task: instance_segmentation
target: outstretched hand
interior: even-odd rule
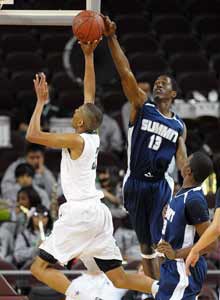
[[[85,43],[81,41],[77,42],[79,43],[84,54],[84,55],[88,55],[92,54],[101,40],[100,38],[100,40],[96,40],[92,42],[89,42]]]
[[[102,15],[104,23],[104,34],[106,37],[110,37],[114,35],[116,31],[117,27],[115,22],[111,21],[109,17],[107,16]]]
[[[39,73],[41,74],[36,74],[34,81],[33,79],[34,83],[35,90],[37,97],[37,101],[43,104],[44,104],[48,101],[49,97],[48,85],[46,79],[46,77],[44,73]]]
[[[193,267],[195,267],[196,264],[199,259],[199,253],[194,251],[193,249],[192,249],[187,257],[185,264],[186,264],[186,271],[187,275],[190,275],[190,269],[191,265]]]

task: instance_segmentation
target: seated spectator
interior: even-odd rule
[[[28,222],[27,227],[24,231],[19,233],[16,239],[15,244],[14,257],[19,268],[24,268],[29,266],[35,256],[37,255],[38,247],[41,244],[43,237],[41,234],[39,227],[39,222],[42,221],[45,235],[49,235],[52,229],[52,220],[49,212],[45,206],[39,205],[34,209],[30,218]]]
[[[30,186],[27,187],[24,187],[19,190],[17,196],[17,205],[14,214],[12,212],[12,220],[17,222],[16,223],[16,227],[14,228],[12,224],[11,229],[15,236],[25,228],[32,208],[36,207],[41,204],[41,200],[37,192]]]
[[[52,173],[44,164],[44,147],[34,144],[28,144],[26,149],[26,153],[24,158],[19,158],[8,167],[2,179],[1,186],[2,193],[3,195],[9,190],[14,187],[16,183],[15,172],[16,167],[20,164],[25,162],[31,164],[35,171],[34,179],[33,180],[34,184],[35,184],[40,187],[46,191],[49,197],[50,197],[52,190],[53,187],[56,182],[56,181]]]
[[[124,260],[128,262],[134,261],[141,260],[141,256],[139,243],[135,232],[132,228],[132,227],[128,213],[124,218],[121,219],[121,224],[122,224],[116,231],[114,235],[114,237],[120,250]]]
[[[13,234],[10,231],[7,225],[9,225],[6,223],[0,223],[0,259],[2,259],[12,264],[13,260],[14,242]]]
[[[101,167],[97,170],[98,180],[99,186],[101,190],[102,190],[104,194],[104,198],[102,200],[110,209],[118,207],[122,202],[120,198],[116,195],[117,193],[117,182],[115,179],[113,174],[111,174],[109,168],[105,167]]]
[[[40,197],[43,205],[47,207],[48,209],[50,206],[50,201],[48,195],[45,190],[44,190],[38,186],[33,182],[34,174],[35,176],[35,171],[33,167],[29,164],[27,163],[24,163],[20,164],[16,167],[15,172],[16,183],[11,189],[6,191],[3,195],[3,197],[12,201],[12,203],[16,203],[17,195],[18,191],[23,187],[32,186],[36,191]]]

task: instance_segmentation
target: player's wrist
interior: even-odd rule
[[[109,38],[109,40],[112,39],[117,39],[117,36],[115,32],[111,34],[106,36],[108,40]]]

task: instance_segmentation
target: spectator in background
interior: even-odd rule
[[[48,209],[50,206],[50,200],[46,191],[41,188],[34,183],[33,180],[35,174],[35,170],[34,169],[30,164],[26,163],[21,163],[23,164],[20,164],[16,167],[15,172],[16,184],[15,184],[3,194],[3,198],[11,200],[14,203],[16,203],[17,195],[18,191],[23,187],[25,187],[32,186],[36,191],[41,199],[43,205],[47,207]]]
[[[20,164],[26,162],[30,164],[34,168],[35,172],[34,178],[33,180],[34,184],[35,184],[44,189],[45,189],[49,197],[51,195],[54,184],[56,184],[56,181],[53,174],[52,173],[44,164],[44,147],[39,145],[33,144],[28,144],[26,149],[26,153],[24,158],[19,158],[8,167],[3,177],[1,184],[1,190],[4,195],[7,191],[12,189],[16,183],[15,172],[16,167]]]
[[[16,228],[14,228],[14,237],[18,233],[22,231],[25,227],[29,217],[31,209],[40,205],[41,205],[41,200],[38,194],[34,189],[33,187],[29,186],[28,187],[24,187],[20,189],[17,195],[17,206],[15,211],[15,215],[11,217],[16,221]]]
[[[102,123],[99,129],[100,143],[100,151],[107,152],[113,152],[120,155],[123,150],[123,142],[122,133],[118,124],[117,121],[110,116],[103,112],[103,119]],[[103,111],[103,108],[99,100],[96,100],[96,105]]]
[[[114,178],[113,173],[112,175],[109,169],[110,168],[104,167],[103,168],[99,168],[97,171],[98,177],[98,181],[100,185],[100,189],[102,190],[104,194],[104,198],[102,200],[110,209],[118,207],[121,203],[121,199],[117,196],[117,178]]]
[[[139,244],[136,233],[135,232],[132,228],[131,222],[130,221],[128,213],[126,216],[121,219],[122,226],[119,227],[116,231],[114,235],[114,237],[120,250],[124,260],[128,261],[128,262],[140,260],[141,261],[140,247]]]
[[[14,242],[14,238],[12,233],[6,225],[8,224],[6,223],[1,223],[0,226],[0,259],[4,260],[10,263],[14,262],[13,261]]]
[[[128,100],[122,107],[121,112],[123,125],[123,129],[126,137],[127,137],[128,126],[129,122],[130,112],[130,103]],[[149,83],[145,82],[139,82],[138,84],[139,88],[141,88],[147,95],[148,93],[150,98],[151,88],[151,87]]]
[[[29,267],[33,259],[37,254],[39,245],[42,241],[42,238],[39,227],[39,221],[42,221],[45,235],[49,235],[52,229],[52,220],[49,212],[45,206],[39,205],[33,211],[32,215],[29,220],[26,229],[18,234],[15,244],[14,257],[16,261],[18,267],[21,268]]]

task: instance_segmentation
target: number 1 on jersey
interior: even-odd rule
[[[159,149],[162,142],[162,137],[161,137],[157,135],[153,135],[150,137],[150,141],[148,145],[148,148],[152,149],[156,151]]]

